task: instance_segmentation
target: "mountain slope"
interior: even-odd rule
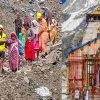
[[[66,1],[68,2],[64,10],[63,9],[63,13],[70,15],[69,19],[64,21],[62,24],[62,33],[63,31],[66,35],[68,31],[69,32],[70,30],[70,32],[77,28],[84,19],[85,18],[85,14],[90,11],[94,8],[96,7],[94,6],[96,6],[98,2],[97,1],[99,0],[70,0]]]
[[[64,43],[62,43],[63,45],[62,47],[63,51],[62,49],[63,55],[62,53],[63,57],[63,61],[66,61],[68,54],[69,49],[76,45],[81,44],[83,42],[83,38],[87,35],[84,34],[87,34],[86,29],[88,24],[86,22],[86,14],[95,10],[96,10],[96,5],[97,5],[99,0],[67,0],[66,7],[64,4],[64,8],[62,14],[63,12],[63,19],[65,15],[68,16],[64,19],[63,20],[62,27],[62,31],[64,34],[62,42]]]

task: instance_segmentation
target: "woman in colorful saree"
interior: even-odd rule
[[[34,33],[32,29],[33,28],[29,28],[27,31],[26,35],[26,39],[25,50],[25,59],[29,61],[30,59],[30,61],[34,61],[35,60],[35,56],[34,43]]]
[[[34,45],[35,55],[35,59],[37,59],[39,55],[39,38],[38,34],[39,28],[39,23],[35,20],[33,20],[32,23],[32,29],[34,33],[35,37],[34,38]]]
[[[19,53],[18,46],[20,43],[18,39],[16,34],[14,33],[16,32],[12,32],[11,34],[10,32],[10,37],[11,38],[7,39],[8,48],[9,54],[9,62],[10,70],[13,72],[17,72],[15,71],[19,70],[20,62],[20,57]]]

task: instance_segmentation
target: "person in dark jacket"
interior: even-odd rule
[[[17,17],[14,21],[16,34],[19,39],[19,33],[21,33],[22,21],[19,14],[17,14]]]

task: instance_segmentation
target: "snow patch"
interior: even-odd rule
[[[72,31],[78,27],[83,20],[83,18],[79,18],[81,19],[73,20],[72,20],[67,23],[65,23],[67,22],[63,23],[62,27],[63,26],[62,28],[63,32],[66,31]]]
[[[75,30],[82,22],[84,18],[84,17],[81,16],[81,14],[86,14],[89,8],[94,6],[97,5],[98,1],[99,0],[86,0],[86,3],[84,8],[82,10],[82,8],[79,10],[75,12],[71,13],[71,14],[70,18],[66,21],[62,23],[62,32],[71,31]],[[74,3],[79,1],[75,0],[71,3],[71,4],[64,9],[63,12],[68,11],[66,10],[70,8],[73,7]],[[75,19],[78,15],[79,18]]]
[[[86,7],[91,7],[97,5],[98,1],[99,0],[86,0],[85,8]]]
[[[62,11],[65,12],[74,5],[74,3],[78,0],[73,0],[73,2]]]
[[[51,93],[47,87],[42,86],[34,90],[38,93],[36,94],[38,94],[43,97],[51,96]]]

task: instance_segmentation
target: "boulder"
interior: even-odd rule
[[[51,63],[52,64],[57,62],[57,55],[55,51],[54,49],[52,52],[51,51],[46,60],[47,65],[48,64]]]

